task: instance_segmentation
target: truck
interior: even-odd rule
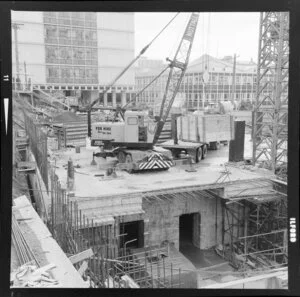
[[[165,149],[169,149],[172,153],[173,158],[177,159],[184,154],[191,156],[196,164],[206,157],[208,149],[216,150],[220,148],[220,143],[227,145],[229,141],[233,139],[234,135],[234,117],[229,114],[200,114],[178,115],[172,115],[172,140],[160,143],[159,146]]]

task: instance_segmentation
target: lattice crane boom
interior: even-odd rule
[[[264,163],[265,166],[275,172],[277,168],[287,163],[287,124],[288,84],[288,79],[289,41],[288,31],[289,25],[289,12],[262,12],[260,20],[259,47],[257,77],[257,84],[256,103],[253,115],[253,156],[252,154],[253,163]]]
[[[173,60],[167,59],[170,63],[170,68],[165,90],[162,101],[159,115],[155,133],[153,143],[156,143],[163,129],[165,123],[178,91],[182,80],[185,74],[188,64],[191,51],[198,22],[199,17],[199,13],[192,13],[182,38],[175,54]]]

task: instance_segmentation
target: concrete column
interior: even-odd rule
[[[107,93],[105,93],[104,96],[104,106],[106,107],[108,105],[107,98]]]
[[[112,106],[115,107],[116,107],[116,92],[114,91],[112,91]]]
[[[121,106],[124,106],[126,103],[126,95],[125,91],[122,91],[121,94]]]
[[[67,188],[70,192],[71,191],[74,189],[74,169],[73,162],[71,158],[69,158],[67,172]]]
[[[149,225],[149,218],[145,218],[144,221],[144,245],[145,247],[149,245],[150,232]]]

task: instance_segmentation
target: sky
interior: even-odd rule
[[[246,61],[257,61],[258,49],[259,21],[260,13],[256,12],[238,12],[232,13],[215,12],[211,13],[200,13],[192,50],[190,58],[191,62],[206,53],[214,57],[220,58],[237,53],[237,60]],[[182,36],[190,15],[190,13],[180,13],[174,20],[151,46],[143,56],[153,59],[165,60],[166,57],[173,57]],[[135,13],[135,54],[137,55],[144,46],[149,43],[176,14],[177,13],[160,13],[154,12],[152,13]]]

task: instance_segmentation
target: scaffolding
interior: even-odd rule
[[[232,191],[227,193],[228,197],[226,202],[224,202],[223,215],[225,221],[222,242],[223,246],[219,253],[225,258],[237,269],[241,271],[246,271],[250,269],[261,269],[274,268],[287,265],[287,195],[270,181],[261,181],[251,182],[248,189],[243,189],[237,188]],[[225,243],[226,236],[230,239]]]
[[[289,12],[262,12],[260,18],[259,48],[257,76],[257,84],[256,103],[253,115],[253,163],[260,163],[265,167],[280,175],[281,171],[285,171],[285,176],[287,172],[287,122],[288,114],[287,110],[288,102],[288,84],[289,38],[288,34],[289,30]]]

